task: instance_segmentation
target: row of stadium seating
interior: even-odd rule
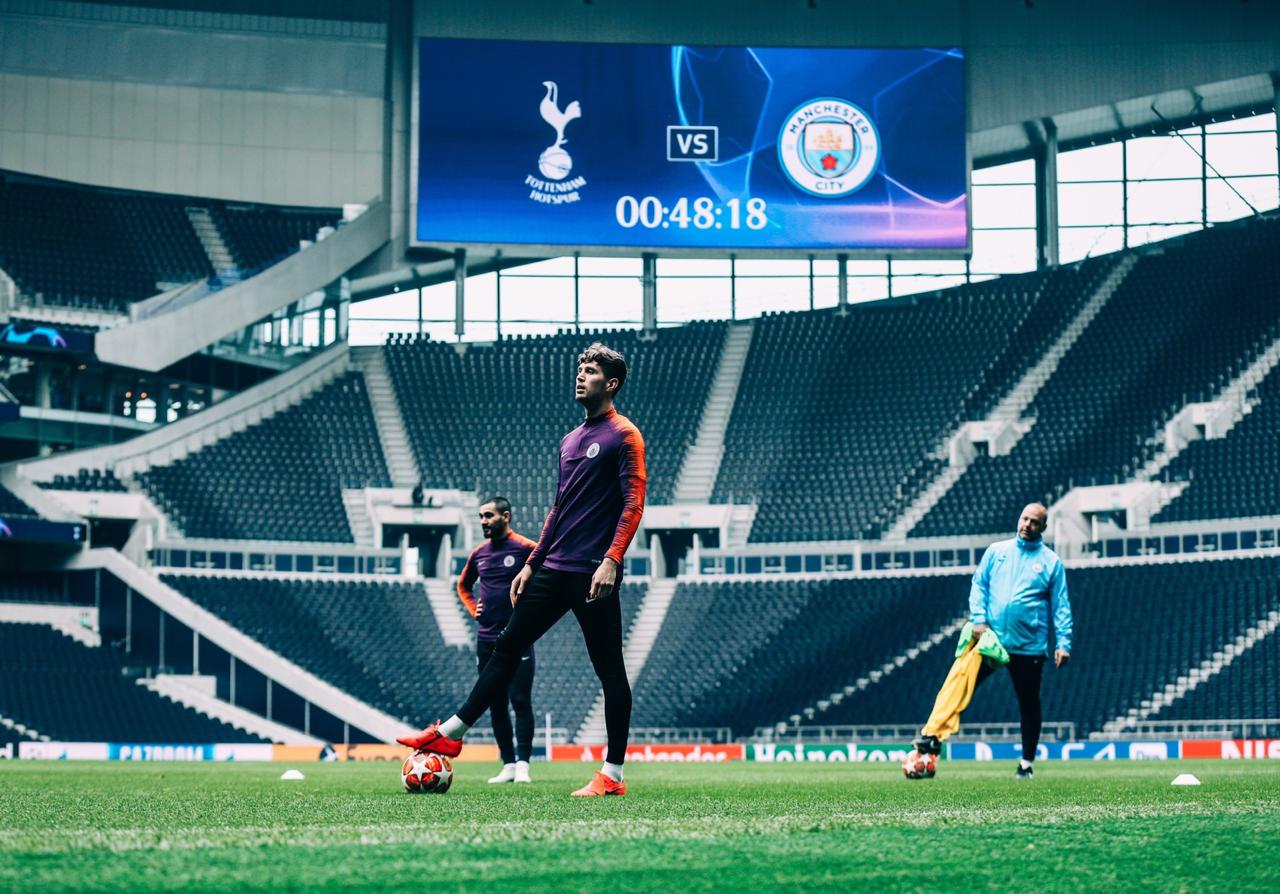
[[[563,435],[581,422],[581,412],[572,402],[576,356],[597,334],[565,333],[544,338],[504,340],[490,346],[471,346],[463,352],[445,343],[423,340],[390,342],[385,348],[387,365],[417,464],[427,486],[459,488],[509,496],[518,513],[518,522],[534,537],[553,500],[556,487],[556,446]],[[669,502],[685,451],[693,441],[725,338],[724,323],[693,323],[679,328],[662,330],[650,341],[634,331],[599,332],[598,337],[624,354],[629,364],[629,379],[618,399],[618,410],[638,423],[645,438],[649,479],[648,501],[655,503]]]
[[[306,209],[229,205],[207,199],[99,188],[0,172],[0,262],[0,266],[25,294],[47,303],[120,311],[171,286],[210,277],[215,272],[187,215],[187,207],[206,208],[214,217],[238,267],[253,271],[298,248],[299,239],[314,239],[319,227],[336,224],[342,214],[336,209]]]
[[[1010,527],[1023,505],[1034,498],[1048,503],[1074,485],[1111,483],[1129,478],[1158,448],[1163,425],[1187,403],[1210,398],[1280,333],[1280,302],[1274,301],[1280,274],[1269,260],[1280,250],[1280,220],[1260,219],[1247,226],[1211,230],[1183,240],[1158,254],[1144,256],[1066,356],[1029,409],[1036,424],[1006,457],[980,456],[911,534],[916,537],[1001,531]],[[1217,468],[1229,473],[1206,485],[1199,507],[1235,515],[1231,497],[1215,500],[1210,491],[1220,488],[1225,495],[1240,487],[1262,495],[1252,503],[1265,515],[1280,511],[1280,505],[1255,486],[1255,468]],[[1190,475],[1194,469],[1196,450],[1179,467]],[[1185,517],[1173,502],[1167,517]]]
[[[44,489],[90,492],[112,492],[123,493],[128,491],[125,485],[117,478],[112,470],[88,469],[79,469],[75,475],[66,475],[58,474],[50,481],[38,483]]]
[[[224,578],[166,575],[163,580],[224,620],[295,663],[363,701],[410,724],[424,722],[462,702],[475,679],[475,654],[470,649],[445,646],[423,588],[418,584],[368,581],[294,581],[281,578]],[[554,726],[577,730],[600,690],[575,623],[568,617],[550,631],[537,646],[534,705],[539,717],[551,710]],[[638,609],[642,592],[640,585],[624,584],[621,593],[624,629],[628,628]]]
[[[256,742],[261,739],[172,702],[138,685],[135,679],[126,676],[123,658],[111,647],[89,648],[45,625],[0,622],[0,714],[21,723],[52,740],[163,743]]]
[[[138,477],[143,486],[187,536],[317,542],[349,542],[353,541],[342,500],[342,489],[391,486],[362,374],[355,372],[342,375],[294,407],[224,439],[169,466],[155,467]]]
[[[11,602],[53,604],[92,604],[92,594],[81,587],[73,586],[70,576],[56,572],[34,573],[5,570],[0,585],[0,602]]]
[[[0,486],[0,518],[9,517],[38,517],[38,513],[5,487]]]

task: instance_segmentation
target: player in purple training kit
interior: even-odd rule
[[[457,583],[458,595],[467,611],[477,623],[477,669],[481,674],[492,656],[499,635],[509,621],[513,609],[510,599],[511,584],[535,547],[535,542],[510,529],[511,504],[505,497],[497,496],[485,501],[479,508],[480,523],[486,540],[470,554]],[[488,782],[493,783],[531,783],[529,761],[531,756],[534,725],[531,694],[535,670],[535,660],[532,645],[523,656],[508,690],[499,693],[489,707],[491,723],[504,768]],[[515,715],[514,745],[508,702]]]
[[[602,684],[608,745],[603,767],[575,796],[626,795],[623,773],[631,710],[631,692],[624,665],[619,593],[623,558],[640,525],[643,514],[646,485],[645,448],[638,428],[614,409],[614,398],[627,379],[627,365],[621,354],[597,342],[579,355],[574,396],[587,413],[585,421],[561,440],[557,494],[538,543],[511,584],[510,597],[514,611],[468,699],[448,721],[432,723],[419,735],[396,739],[401,745],[454,757],[462,750],[462,738],[500,693],[506,691],[527,649],[570,610],[581,628],[592,665]]]

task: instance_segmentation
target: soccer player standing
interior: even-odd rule
[[[448,720],[431,724],[419,735],[396,740],[404,746],[452,756],[461,752],[462,738],[499,693],[507,689],[525,652],[566,613],[572,610],[581,629],[592,665],[603,687],[608,745],[605,763],[586,786],[572,793],[576,796],[626,795],[623,772],[632,701],[624,665],[619,591],[624,556],[642,521],[646,486],[645,449],[639,429],[614,409],[614,399],[627,378],[627,364],[620,353],[596,342],[579,355],[574,394],[587,419],[560,442],[558,492],[537,545],[511,584],[512,615],[467,701]]]
[[[1052,627],[1055,642],[1054,663],[1060,669],[1071,659],[1073,624],[1064,563],[1041,539],[1047,523],[1047,509],[1040,503],[1026,505],[1018,521],[1018,537],[989,545],[972,579],[969,607],[974,644],[989,629],[1008,653],[1008,667],[1019,707],[1023,755],[1015,777],[1030,781],[1042,726],[1040,691],[1042,670],[1049,655],[1049,632]],[[958,730],[960,713],[966,708],[975,688],[995,671],[987,662],[971,663],[972,679],[961,679],[959,673],[962,660],[958,660],[936,700],[932,715],[913,745],[921,753],[941,754],[941,741]]]
[[[499,635],[511,617],[512,607],[509,594],[513,580],[537,544],[511,529],[511,503],[505,498],[497,495],[480,505],[479,516],[485,540],[470,554],[457,583],[458,595],[467,611],[477,623],[477,669],[481,674],[492,655]],[[534,724],[531,695],[535,669],[533,646],[523,655],[508,690],[499,692],[489,707],[492,726],[503,764],[499,774],[489,779],[490,783],[531,783],[529,763],[532,747]],[[515,714],[515,745],[513,749],[513,731],[507,701]]]

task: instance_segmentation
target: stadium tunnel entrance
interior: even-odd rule
[[[661,562],[656,562],[652,573],[656,577],[674,578],[689,570],[690,565],[699,565],[701,548],[718,548],[720,544],[720,528],[707,528],[647,529],[651,545],[656,538],[658,548],[653,551],[656,558],[660,558]]]

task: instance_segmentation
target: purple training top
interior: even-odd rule
[[[542,565],[554,570],[592,574],[605,557],[613,559],[619,566],[642,521],[647,481],[644,442],[635,424],[613,410],[586,420],[563,438],[560,445],[558,489],[556,499],[545,523],[540,540],[527,563],[536,568]]]
[[[527,561],[535,545],[533,541],[513,531],[509,531],[508,536],[497,543],[487,540],[472,551],[457,582],[457,591],[460,599],[477,624],[477,640],[489,642],[496,640],[511,616],[510,588],[512,581]]]

